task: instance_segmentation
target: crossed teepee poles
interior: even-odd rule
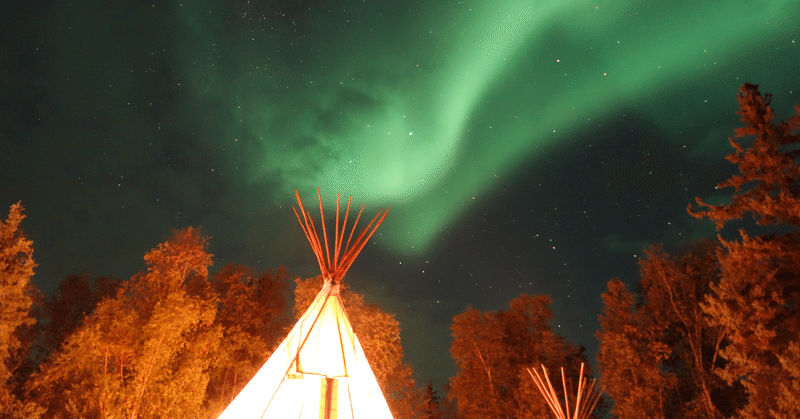
[[[295,194],[300,211],[293,209],[306,237],[311,245],[316,257],[323,276],[326,280],[331,280],[333,284],[338,284],[344,278],[345,274],[359,253],[383,221],[388,213],[389,208],[379,211],[353,242],[353,237],[364,208],[362,204],[343,250],[342,246],[346,230],[351,203],[351,198],[349,197],[344,218],[340,228],[339,219],[339,197],[337,193],[336,206],[336,217],[333,256],[328,246],[328,239],[320,191],[317,188],[320,211],[320,222],[322,227],[324,246],[324,253],[314,221],[303,205],[297,190]]]
[[[581,363],[578,386],[571,414],[565,375],[563,366],[561,369],[561,375],[564,394],[564,404],[563,409],[557,397],[555,390],[550,381],[547,369],[541,364],[543,379],[535,369],[529,367],[527,370],[540,392],[544,397],[553,413],[557,419],[587,419],[592,412],[600,399],[601,391],[595,385],[595,381],[593,378],[587,385],[587,381],[583,374],[585,364]]]

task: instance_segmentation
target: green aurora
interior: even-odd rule
[[[416,213],[386,226],[394,250],[424,252],[438,230],[458,217],[467,205],[543,146],[569,147],[572,132],[625,107],[634,108],[669,132],[691,124],[705,115],[681,114],[670,97],[681,96],[696,102],[716,91],[733,92],[743,80],[753,80],[771,64],[754,51],[773,48],[776,60],[796,51],[790,18],[799,8],[794,1],[689,1],[661,3],[626,1],[603,2],[554,0],[533,2],[508,1],[450,2],[438,6],[415,4],[414,12],[397,9],[391,16],[380,3],[353,3],[355,21],[345,5],[339,13],[312,12],[306,19],[317,24],[294,46],[257,32],[250,45],[226,45],[207,32],[207,41],[215,42],[220,59],[189,65],[199,95],[227,100],[241,124],[231,127],[224,142],[244,137],[259,139],[263,152],[252,163],[252,177],[267,176],[258,169],[280,170],[288,189],[337,191],[361,202],[395,205],[410,203]],[[187,22],[196,22],[206,9],[186,13]],[[227,68],[222,60],[241,61],[235,69]]]
[[[358,1],[282,9],[277,4],[196,2],[153,5],[159,17],[151,23],[156,33],[137,33],[137,50],[150,53],[113,58],[117,73],[108,107],[133,100],[142,109],[153,99],[137,90],[147,75],[126,71],[150,62],[175,72],[171,81],[188,106],[165,106],[172,119],[206,127],[197,137],[231,153],[231,166],[246,171],[246,182],[280,179],[278,192],[269,197],[270,204],[288,203],[295,188],[307,193],[320,186],[330,201],[335,191],[375,207],[388,205],[410,209],[382,230],[392,251],[419,253],[428,250],[436,233],[451,223],[503,177],[552,147],[568,147],[581,140],[581,133],[628,110],[668,133],[692,126],[710,115],[730,114],[732,93],[743,81],[774,80],[777,67],[788,73],[785,62],[797,52],[799,38],[793,23],[800,7],[796,1],[678,1],[655,3],[648,1],[489,1],[391,2]],[[87,39],[128,40],[135,29],[108,23],[108,12],[89,5],[72,5],[51,14],[60,31],[67,15],[74,38],[60,36],[62,56],[76,56],[74,62],[55,62],[67,80],[86,78],[84,59],[108,44],[87,45]],[[98,101],[75,87],[59,87],[80,101]],[[706,101],[707,114],[696,113],[696,106],[681,106],[681,101]],[[144,11],[123,9],[113,12],[123,17]],[[696,133],[695,138],[718,139],[717,133]],[[703,143],[692,145],[702,154],[710,151]]]

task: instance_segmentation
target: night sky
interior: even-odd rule
[[[735,169],[722,158],[731,151],[727,139],[738,125],[736,95],[743,81],[774,94],[778,118],[785,119],[800,100],[800,3],[796,0],[547,0],[157,1],[10,1],[0,6],[0,211],[21,200],[26,209],[25,232],[35,242],[36,284],[49,294],[71,273],[127,278],[146,267],[142,256],[180,227],[203,226],[217,268],[239,262],[263,271],[285,265],[293,277],[317,275],[316,261],[291,209],[296,188],[310,206],[319,186],[331,215],[336,192],[366,205],[369,218],[381,207],[391,207],[388,217],[345,278],[352,289],[399,318],[407,358],[419,381],[440,384],[455,372],[449,352],[451,318],[471,306],[485,311],[503,308],[520,293],[552,295],[555,331],[588,348],[593,361],[602,293],[613,276],[634,284],[642,249],[656,242],[677,250],[689,240],[716,235],[712,223],[689,218],[685,208],[697,195],[719,203],[729,194],[714,187]]]

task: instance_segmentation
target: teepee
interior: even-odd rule
[[[339,294],[339,284],[358,254],[385,218],[389,208],[381,210],[353,241],[353,236],[364,207],[360,210],[342,250],[350,207],[349,198],[345,218],[339,227],[339,198],[337,194],[336,227],[332,255],[329,249],[321,198],[318,190],[324,246],[324,252],[314,222],[304,208],[298,192],[296,196],[300,211],[295,214],[315,254],[324,279],[324,286],[285,339],[256,374],[219,417],[219,419],[249,419],[254,418],[289,419],[354,419],[359,418],[392,419],[390,410],[349,321]]]

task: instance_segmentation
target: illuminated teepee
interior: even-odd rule
[[[393,418],[357,338],[353,331],[339,295],[339,284],[358,254],[385,218],[389,208],[381,210],[353,241],[353,235],[363,210],[363,204],[342,250],[350,207],[349,198],[345,217],[339,229],[339,200],[337,194],[336,228],[332,256],[329,249],[321,198],[318,190],[324,245],[324,252],[314,222],[304,208],[296,190],[300,214],[295,213],[318,261],[324,280],[322,289],[285,339],[253,378],[219,417],[219,419],[243,419],[260,418],[283,419],[316,419]]]

